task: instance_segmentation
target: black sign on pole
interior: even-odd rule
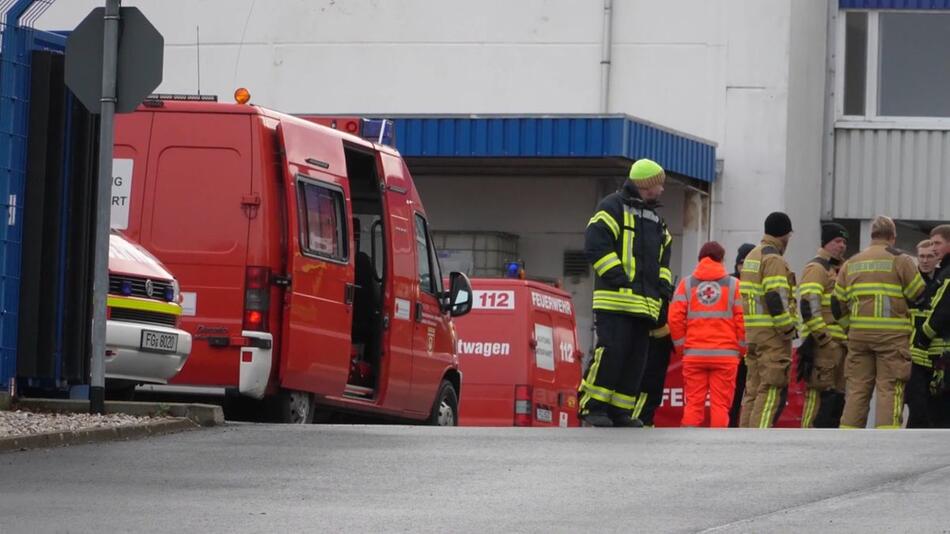
[[[163,37],[147,19],[137,7],[121,7],[119,45],[117,66],[116,113],[128,113],[134,111],[144,98],[153,92],[162,81],[164,41]],[[65,80],[67,85],[88,110],[93,113],[101,112],[103,40],[103,22],[104,8],[100,7],[92,10],[67,38],[65,58]]]

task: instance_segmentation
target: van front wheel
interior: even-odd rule
[[[457,426],[458,422],[458,396],[452,383],[447,380],[443,380],[438,393],[436,397],[428,423],[435,426]]]

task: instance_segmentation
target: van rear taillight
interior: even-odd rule
[[[243,329],[257,331],[268,331],[268,319],[270,288],[270,269],[266,267],[247,267],[246,272]]]
[[[527,385],[515,385],[514,415],[514,426],[531,426],[532,423],[531,412],[532,403],[531,398],[531,387]]]

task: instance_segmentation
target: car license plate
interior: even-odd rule
[[[551,410],[546,409],[538,407],[536,410],[536,419],[541,422],[551,423],[553,419],[552,416],[553,415]]]
[[[141,334],[141,339],[140,348],[144,351],[167,353],[172,353],[177,352],[178,338],[178,334],[160,332],[149,330],[143,330]]]

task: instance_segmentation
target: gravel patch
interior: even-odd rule
[[[19,410],[15,411],[0,411],[0,438],[15,436],[25,436],[50,432],[64,432],[104,428],[112,428],[138,425],[156,421],[169,421],[173,418],[163,417],[141,417],[122,414],[107,414],[103,415],[79,413],[38,413]]]

